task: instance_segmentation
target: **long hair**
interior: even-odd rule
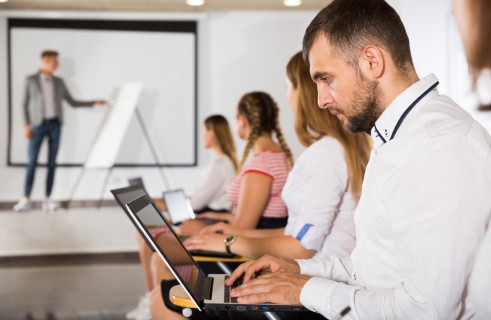
[[[491,32],[491,1],[487,0],[470,0],[468,4],[470,7],[470,13],[472,16],[469,20],[476,24],[477,34],[475,38],[469,45],[470,47],[467,51],[467,58],[472,79],[473,85],[475,86],[477,80],[483,69],[491,68],[491,43],[489,40],[489,35]]]
[[[326,110],[320,109],[317,104],[317,90],[315,84],[310,77],[309,70],[302,57],[302,52],[298,52],[291,59],[287,65],[286,71],[287,75],[293,86],[299,92],[297,104],[295,111],[295,132],[300,142],[307,147],[324,136],[329,136],[334,138],[340,142],[343,147],[346,157],[351,190],[355,198],[359,200],[366,166],[370,155],[371,147],[371,141],[366,133],[357,133],[351,134],[345,130],[341,121],[332,115]]]
[[[222,152],[230,159],[233,164],[236,172],[238,168],[238,162],[236,152],[236,148],[235,144],[229,124],[226,118],[221,115],[211,115],[205,119],[204,124],[207,130],[210,130],[214,132],[217,142]]]
[[[261,134],[266,133],[270,134],[274,131],[281,148],[286,154],[291,164],[293,165],[293,157],[290,149],[282,133],[279,122],[279,109],[277,104],[269,94],[257,91],[245,94],[240,100],[238,104],[238,113],[246,117],[250,125],[250,131],[247,143],[243,153],[242,159],[239,167],[242,167],[250,152],[254,143]]]

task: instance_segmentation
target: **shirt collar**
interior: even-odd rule
[[[46,81],[48,81],[52,79],[52,75],[48,73],[46,73],[40,72],[39,75],[40,79]]]
[[[376,149],[381,146],[387,141],[389,141],[394,131],[399,120],[403,115],[407,108],[426,91],[437,83],[438,80],[434,74],[431,74],[418,81],[401,93],[385,110],[377,120],[374,127],[371,130],[371,137],[373,141],[373,147]]]

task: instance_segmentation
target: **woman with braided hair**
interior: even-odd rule
[[[238,103],[237,118],[237,132],[240,138],[247,141],[239,167],[240,173],[232,180],[227,189],[227,195],[232,204],[233,212],[229,214],[217,213],[202,213],[199,217],[218,220],[226,220],[235,227],[241,229],[283,228],[286,224],[288,215],[286,206],[281,198],[281,193],[293,164],[293,156],[285,140],[279,124],[279,109],[276,103],[269,94],[262,92],[251,92],[244,95]],[[206,226],[197,220],[183,222],[180,229],[187,234],[196,234],[196,231]],[[277,143],[273,138],[273,132],[277,139]]]

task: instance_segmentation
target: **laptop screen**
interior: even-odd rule
[[[194,219],[195,215],[190,203],[182,189],[173,190],[164,192],[163,197],[168,213],[171,219],[173,224],[176,224],[190,219]]]
[[[196,293],[201,290],[202,281],[206,275],[200,270],[198,266],[179,240],[176,234],[170,229],[169,237],[164,239],[161,236],[160,241],[155,241],[152,236],[150,231],[149,224],[152,225],[157,220],[166,225],[166,223],[162,215],[151,202],[151,199],[145,195],[127,204],[130,214],[138,220],[144,230],[138,228],[142,234],[148,241],[152,243],[152,246],[162,257],[171,271],[188,293],[199,309],[198,299]]]

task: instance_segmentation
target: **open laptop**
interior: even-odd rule
[[[235,298],[231,298],[229,294],[231,288],[225,285],[225,280],[228,275],[222,274],[212,274],[207,276],[199,266],[192,258],[188,251],[182,244],[174,232],[172,234],[178,243],[177,247],[174,242],[161,245],[154,240],[147,226],[148,223],[152,223],[160,219],[164,224],[166,221],[147,195],[142,196],[129,202],[126,206],[130,215],[142,236],[147,240],[163,260],[189,297],[200,311],[204,309],[221,310],[252,311],[307,311],[306,308],[300,305],[282,305],[265,303],[263,304],[238,304]],[[185,265],[189,265],[192,269],[190,281],[185,281],[183,276],[173,263],[178,259],[182,262],[185,259]]]
[[[170,218],[172,223],[173,224],[177,225],[184,221],[197,218],[194,212],[190,202],[188,198],[187,198],[183,189],[175,189],[177,190],[163,191],[163,200],[165,204]]]
[[[203,219],[198,217],[193,210],[192,206],[183,189],[174,189],[176,190],[163,191],[163,200],[166,206],[172,224],[177,225],[186,220],[194,219],[198,218],[200,222],[210,225],[224,220],[207,219]]]
[[[130,178],[129,177],[128,182],[130,186],[135,186],[139,185],[143,186],[144,185],[143,183],[143,179],[140,177],[132,177],[134,178]]]
[[[137,229],[139,228],[135,223],[128,211],[126,205],[129,202],[143,195],[148,196],[142,184],[111,190],[111,192],[120,206],[126,213]],[[203,250],[192,250],[190,254],[197,256],[202,256],[224,258],[232,258],[236,256],[236,255],[232,253],[222,252]],[[147,228],[152,229],[166,227],[168,227],[168,225],[164,219],[163,220],[160,215],[158,216],[154,216],[155,219],[152,221],[146,221],[147,225]],[[152,248],[152,245],[147,241],[148,245]],[[184,239],[186,236],[179,236]],[[172,229],[172,225],[170,228]]]

